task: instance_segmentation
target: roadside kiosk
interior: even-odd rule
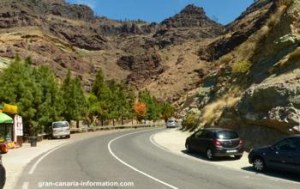
[[[13,139],[13,119],[11,117],[4,113],[0,113],[0,151],[3,153],[7,153],[9,146]]]
[[[14,148],[17,146],[22,146],[23,126],[22,121],[22,117],[20,117],[17,113],[17,106],[6,104],[5,103],[0,113],[0,152],[3,153],[7,153],[9,149]]]

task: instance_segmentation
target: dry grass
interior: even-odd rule
[[[295,62],[300,60],[300,48],[299,46],[296,50],[289,54],[288,61],[289,62]]]
[[[239,100],[240,99],[241,89],[239,88],[235,88],[231,90],[226,94],[225,94],[217,100],[209,104],[203,108],[202,113],[203,111],[201,118],[202,124],[214,125],[220,118],[223,112],[226,108],[231,108],[235,106]]]
[[[273,66],[269,71],[270,74],[271,72],[271,74],[279,71],[282,70],[295,63],[300,62],[300,47],[299,47],[293,51],[293,52],[286,56]]]
[[[202,122],[205,124],[213,125],[214,123],[218,121],[222,114],[225,108],[229,108],[235,106],[239,99],[238,97],[226,97],[226,94],[225,96],[214,102],[206,106],[203,110],[203,114],[201,118]]]
[[[283,4],[280,4],[280,5],[275,13],[271,15],[269,19],[267,20],[266,24],[262,27],[244,43],[237,48],[235,52],[238,56],[238,57],[242,57],[245,59],[251,59],[256,51],[257,48],[259,48],[258,45],[259,44],[267,38],[274,27],[275,25],[279,24],[282,16],[285,12],[287,8],[287,5]]]

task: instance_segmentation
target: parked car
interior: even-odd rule
[[[204,128],[206,129],[201,129],[197,131],[189,137],[186,140],[185,144],[187,151],[191,152],[192,151],[196,151],[201,153],[205,153],[208,160],[212,160],[216,157],[234,156],[235,159],[239,159],[242,157],[244,149],[243,148],[243,141],[240,139],[238,134],[234,131],[229,129],[215,128]]]
[[[6,171],[2,163],[2,157],[0,153],[0,189],[4,188],[5,183],[6,179]]]
[[[60,121],[56,122],[53,122],[52,125],[52,138],[59,138],[63,137],[70,138],[70,127],[68,122],[66,121]]]
[[[169,128],[173,128],[177,127],[176,119],[174,118],[169,118],[166,123],[166,127]]]
[[[295,172],[300,172],[300,135],[286,137],[280,140],[274,144],[269,146],[263,147],[255,148],[250,151],[248,156],[249,162],[257,172],[261,172],[266,170],[268,168],[278,169],[283,170]]]

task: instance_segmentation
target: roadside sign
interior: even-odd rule
[[[18,115],[17,114],[14,118],[14,124],[15,132],[15,136],[23,136],[23,126],[22,117]]]

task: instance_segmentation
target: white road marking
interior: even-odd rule
[[[29,187],[29,182],[24,182],[22,186],[22,189],[28,189]]]
[[[108,149],[111,155],[117,160],[124,165],[141,174],[149,178],[166,186],[173,189],[178,189],[178,188],[161,180],[150,175],[140,170],[139,170],[131,165],[122,160],[117,156],[115,154],[112,150],[111,148],[111,144],[115,141],[121,138],[138,133],[146,132],[148,131],[141,131],[137,132],[131,133],[123,135],[122,135],[111,140],[108,144]]]
[[[36,161],[28,173],[30,175],[32,175],[34,172],[39,163],[47,156],[51,153],[68,144],[69,144],[69,142],[64,144],[63,144],[56,147],[52,149],[45,154]]]

